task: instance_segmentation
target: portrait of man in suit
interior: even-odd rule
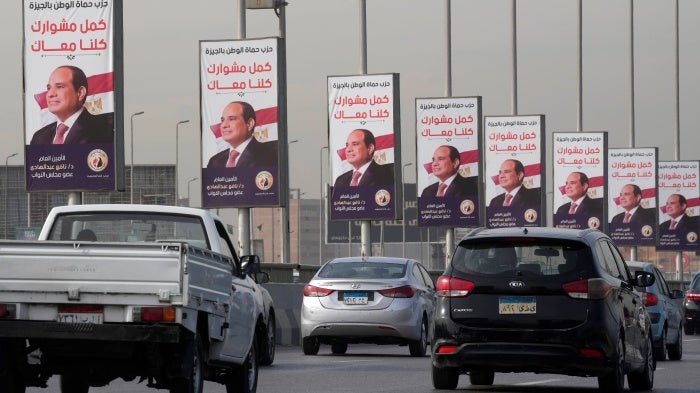
[[[258,141],[253,135],[257,120],[254,108],[246,101],[233,101],[225,106],[222,113],[220,127],[222,139],[229,144],[229,148],[217,153],[208,160],[207,168],[253,167],[278,166],[278,141],[262,142]]]
[[[684,232],[693,231],[697,232],[699,229],[700,222],[697,216],[689,216],[686,214],[687,204],[687,200],[682,194],[672,194],[668,196],[665,206],[665,212],[670,218],[660,224],[660,230],[663,232],[670,232],[675,231]]]
[[[572,172],[567,177],[565,187],[564,185],[565,194],[570,201],[560,206],[557,210],[556,214],[601,214],[603,211],[603,203],[602,198],[590,198],[587,193],[589,188],[589,178],[584,172]]]
[[[43,127],[34,133],[30,142],[31,145],[63,144],[114,143],[114,113],[98,115],[91,114],[84,106],[86,99],[89,94],[87,77],[83,70],[75,66],[63,65],[53,70],[47,83],[46,100],[48,109],[58,120]]]
[[[337,177],[334,183],[334,187],[344,186],[394,185],[394,172],[392,164],[388,164],[380,165],[373,159],[376,148],[376,141],[374,135],[369,130],[363,129],[355,129],[348,135],[345,148],[346,160],[354,168]]]
[[[611,222],[615,224],[654,225],[655,217],[654,212],[650,209],[646,209],[641,206],[642,194],[641,188],[635,184],[626,184],[621,189],[619,197],[619,206],[623,208],[625,211],[618,214],[613,217]]]
[[[434,152],[432,158],[432,174],[440,180],[424,188],[420,197],[466,196],[477,196],[478,182],[476,176],[465,178],[459,174],[460,160],[460,153],[456,147],[449,145],[440,145]]]
[[[498,177],[499,185],[503,188],[505,192],[494,197],[490,202],[489,207],[503,206],[536,207],[540,205],[541,199],[539,188],[529,189],[523,185],[525,174],[524,166],[521,161],[514,159],[507,159],[500,165]]]

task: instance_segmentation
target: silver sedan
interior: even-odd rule
[[[321,344],[331,345],[332,354],[345,354],[349,344],[363,343],[408,345],[411,356],[425,356],[429,339],[435,302],[435,287],[430,275],[420,262],[411,259],[388,257],[348,257],[334,259],[325,263],[305,287],[301,313],[301,328],[303,352],[307,355],[317,355]]]

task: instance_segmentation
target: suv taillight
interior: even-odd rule
[[[440,276],[437,281],[436,286],[436,295],[439,297],[465,297],[469,295],[473,289],[475,285],[474,283],[470,281],[448,276]]]
[[[324,297],[328,295],[333,292],[333,290],[319,287],[307,284],[304,287],[303,291],[303,295],[306,297]]]
[[[686,295],[686,300],[691,301],[700,301],[700,293],[692,292],[688,292]]]
[[[404,286],[378,291],[382,296],[392,298],[412,298],[418,289],[408,285]]]
[[[593,278],[591,279],[585,279],[566,283],[562,285],[563,290],[572,298],[577,299],[598,300],[603,299],[608,296],[612,288],[608,282],[600,278]]]

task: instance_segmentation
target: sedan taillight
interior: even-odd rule
[[[304,285],[303,294],[306,297],[324,297],[332,293],[333,291],[334,290],[319,287],[308,284]]]
[[[440,276],[437,281],[436,286],[436,295],[439,297],[466,297],[473,289],[475,285],[474,283],[470,281],[448,276]]]
[[[686,300],[691,301],[700,301],[700,293],[694,292],[688,292],[686,295]]]
[[[645,307],[647,307],[654,306],[658,304],[658,298],[655,294],[646,292],[644,297],[644,303]]]
[[[402,286],[400,287],[383,290],[378,291],[381,295],[385,297],[396,298],[412,298],[417,291],[417,288],[411,287],[413,286]]]
[[[610,284],[603,279],[597,278],[590,279],[585,279],[566,283],[562,285],[563,290],[572,298],[576,299],[599,300],[603,299],[608,296],[612,288]]]

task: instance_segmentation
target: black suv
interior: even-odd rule
[[[598,377],[600,389],[605,392],[623,392],[625,373],[632,390],[649,390],[653,388],[655,364],[650,319],[634,286],[646,287],[654,283],[654,276],[647,272],[638,272],[633,276],[620,253],[610,238],[600,231],[592,229],[579,230],[552,228],[530,227],[524,228],[474,229],[461,240],[450,263],[436,285],[437,297],[432,350],[432,378],[435,389],[456,389],[460,374],[469,374],[471,385],[493,385],[495,372],[533,372]]]

